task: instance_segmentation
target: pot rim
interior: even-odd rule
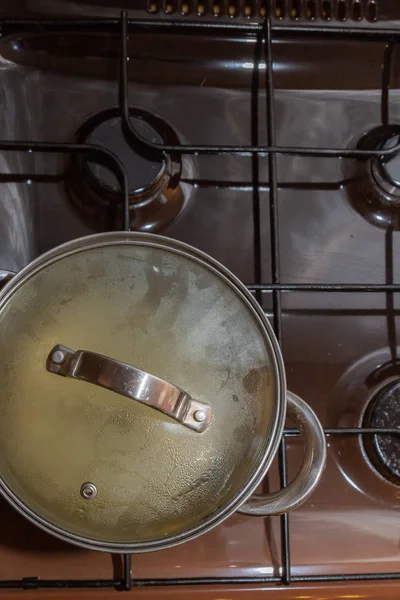
[[[205,253],[185,243],[162,236],[146,233],[117,231],[90,235],[69,241],[50,250],[36,258],[14,276],[0,291],[0,312],[16,290],[36,273],[47,266],[61,259],[88,249],[128,243],[165,249],[194,260],[227,282],[252,313],[262,333],[269,352],[275,387],[274,399],[275,404],[271,427],[262,457],[249,479],[240,492],[202,524],[164,539],[130,543],[104,542],[75,534],[55,525],[39,515],[26,504],[20,500],[5,482],[0,472],[0,493],[20,513],[43,530],[63,540],[88,549],[119,553],[130,553],[145,552],[166,549],[196,538],[219,524],[234,513],[252,494],[266,474],[278,449],[282,437],[286,414],[286,381],[283,358],[272,327],[261,308],[242,282],[222,264]]]

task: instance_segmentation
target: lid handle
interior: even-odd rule
[[[168,382],[135,367],[106,356],[83,350],[74,351],[58,343],[51,351],[47,359],[46,367],[48,371],[55,374],[80,380],[100,386],[161,411],[183,425],[199,433],[204,431],[210,423],[213,409],[207,404],[193,399],[189,394],[178,387]]]

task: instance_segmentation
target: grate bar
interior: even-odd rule
[[[105,579],[93,580],[44,580],[34,577],[29,577],[18,580],[0,580],[0,589],[23,589],[27,590],[45,588],[121,588],[121,580],[109,580]]]
[[[272,153],[268,153],[268,168],[270,185],[269,198],[270,231],[271,241],[271,272],[273,284],[279,284],[280,280],[279,239],[278,210],[277,171],[276,170],[276,155]],[[272,47],[271,21],[269,17],[266,24],[265,33],[266,71],[266,107],[267,129],[268,143],[271,147],[275,145],[275,125],[274,102],[273,68]],[[279,343],[281,343],[282,329],[282,316],[280,290],[276,287],[273,291],[274,329]]]
[[[268,157],[268,169],[270,186],[269,195],[270,239],[271,267],[271,277],[273,284],[278,284],[280,280],[280,261],[278,199],[277,182],[276,154],[269,152]],[[271,19],[272,4],[270,2],[269,13],[264,32],[265,39],[266,85],[266,109],[267,137],[268,145],[272,147],[275,145],[275,124],[272,44]],[[291,575],[290,542],[289,525],[289,517],[287,513],[280,516],[281,559],[282,563],[281,576],[282,584],[290,585]],[[274,329],[278,342],[282,346],[282,317],[281,294],[279,289],[272,290],[273,298],[273,319]],[[286,441],[283,437],[278,453],[280,485],[283,489],[288,484],[287,468]]]
[[[247,284],[247,288],[251,291],[261,291],[270,293],[276,290],[291,292],[320,292],[365,293],[390,292],[400,292],[400,284],[309,284],[295,283],[291,284],[287,283],[263,283],[261,284]]]
[[[76,32],[95,32],[118,33],[120,29],[120,18],[112,18],[72,19],[64,18],[56,19],[33,19],[1,18],[0,23],[0,34],[7,35],[14,33]],[[289,24],[271,24],[272,33],[283,36],[334,37],[381,42],[391,40],[395,41],[400,39],[400,30],[395,28],[386,28],[373,26],[367,27],[357,27],[334,25],[316,25]],[[127,18],[127,25],[129,29],[153,32],[158,29],[204,33],[211,31],[230,32],[235,33],[240,32],[253,34],[264,27],[264,22],[235,22],[195,21],[171,19],[137,19]]]
[[[323,25],[308,26],[306,25],[287,24],[283,25],[275,25],[272,31],[278,35],[316,37],[321,36],[325,38],[336,37],[354,40],[367,41],[375,41],[380,42],[390,40],[396,41],[400,39],[400,29],[375,27],[346,27],[334,25],[325,26]]]
[[[281,573],[281,583],[288,586],[291,582],[291,568],[290,545],[290,534],[289,513],[284,513],[280,517],[281,560],[282,564]],[[278,460],[280,485],[282,489],[288,485],[287,460],[286,437],[283,436],[279,449]]]
[[[334,436],[345,435],[374,435],[378,434],[383,435],[400,435],[400,429],[394,428],[371,428],[359,427],[357,428],[324,428],[324,433],[329,436],[334,435]],[[286,428],[284,431],[284,435],[288,437],[300,436],[301,434],[299,430],[295,428]]]
[[[207,577],[185,578],[138,579],[133,582],[132,588],[147,587],[199,586],[254,584],[277,584],[281,583],[281,578],[276,576],[256,577]],[[0,589],[63,589],[80,588],[84,589],[91,588],[97,589],[112,588],[121,589],[121,580],[43,580],[36,578],[28,578],[19,580],[6,580],[0,581]],[[389,572],[384,573],[328,574],[324,575],[292,576],[291,583],[327,583],[359,581],[400,581],[400,573]]]
[[[128,119],[127,124],[131,128],[134,141],[157,152],[163,152],[183,154],[214,155],[234,155],[251,156],[255,154],[262,155],[275,154],[297,156],[328,158],[345,158],[360,159],[373,158],[390,159],[400,152],[400,143],[392,148],[383,150],[365,150],[330,148],[316,148],[292,147],[268,145],[253,146],[239,145],[241,146],[227,145],[222,146],[214,145],[173,145],[153,144],[141,137],[134,129]],[[85,152],[85,145],[88,150],[113,154],[107,150],[94,145],[59,143],[55,142],[3,141],[0,149],[6,151],[66,152]],[[59,148],[51,150],[50,146]]]
[[[324,576],[303,576],[293,577],[293,581],[297,583],[308,582],[333,582],[370,581],[379,581],[400,580],[400,573],[377,573],[343,574]]]
[[[131,554],[124,554],[123,557],[123,578],[121,584],[121,588],[126,591],[129,591],[132,587],[131,561]]]

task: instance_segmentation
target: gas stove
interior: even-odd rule
[[[283,351],[289,387],[313,407],[325,427],[329,459],[323,479],[308,502],[288,516],[261,519],[235,515],[211,532],[187,544],[152,554],[119,556],[93,552],[66,545],[35,528],[1,500],[0,591],[33,598],[112,597],[122,588],[135,597],[268,598],[398,598],[400,586],[399,531],[400,481],[400,364],[397,338],[400,207],[400,116],[397,42],[400,38],[400,9],[396,0],[134,0],[116,5],[109,0],[30,0],[0,1],[0,87],[2,111],[0,122],[0,268],[15,272],[43,252],[65,241],[98,231],[129,228],[155,232],[190,243],[222,262],[246,283],[272,321]],[[289,422],[279,457],[263,486],[265,491],[279,488],[294,476],[301,460],[301,441]]]

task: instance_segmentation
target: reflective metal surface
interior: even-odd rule
[[[81,487],[80,492],[81,496],[87,500],[91,500],[95,498],[97,494],[97,489],[95,485],[93,483],[89,482],[85,482]]]
[[[182,32],[179,36],[135,36],[129,40],[129,86],[131,103],[162,116],[178,133],[183,143],[249,143],[253,138],[266,143],[264,78],[266,62],[261,58],[259,75],[251,77],[257,51],[254,38],[210,35],[201,41]],[[352,206],[347,160],[277,157],[279,173],[279,211],[282,282],[315,282],[380,283],[400,280],[398,235],[373,224]],[[289,387],[310,403],[327,428],[357,422],[359,407],[367,402],[369,389],[359,381],[346,380],[338,403],[337,385],[349,370],[367,356],[384,350],[385,356],[370,362],[372,371],[382,362],[397,362],[392,339],[398,336],[398,301],[395,294],[283,293],[283,348]],[[364,133],[381,124],[380,85],[384,43],[320,39],[291,41],[277,35],[273,50],[274,57],[277,144],[353,147]],[[374,469],[364,460],[362,473],[355,474],[360,443],[356,437],[344,443],[329,437],[327,470],[311,500],[293,513],[290,523],[293,576],[398,570],[398,487],[387,482],[379,486]],[[2,38],[3,115],[19,115],[1,122],[1,137],[66,141],[89,115],[116,104],[116,49],[109,37],[87,35],[80,43],[73,37],[19,35],[12,39]],[[194,157],[184,157],[182,178],[190,193],[190,203],[179,219],[162,233],[195,245],[222,261],[247,283],[254,283],[257,266],[254,260],[254,180],[259,181],[262,218],[262,280],[270,282],[269,221],[267,160],[244,157]],[[279,519],[261,520],[235,515],[210,533],[184,546],[157,553],[157,563],[137,554],[134,568],[135,578],[249,575],[278,576],[280,528]],[[6,153],[3,158],[6,174],[29,168],[38,176],[29,184],[4,180],[2,198],[23,202],[35,212],[37,226],[30,228],[31,214],[17,221],[13,236],[2,236],[2,268],[14,268],[17,247],[18,268],[38,253],[91,230],[77,219],[68,205],[63,183],[53,175],[64,171],[63,159]],[[4,526],[0,542],[0,576],[21,578],[29,571],[44,578],[66,576],[112,576],[108,556],[68,548],[27,527],[20,517],[3,506]],[[180,587],[179,594],[208,598],[245,597],[264,598],[266,591],[289,598],[399,598],[397,582],[295,583],[277,591],[273,585]],[[29,14],[117,14],[118,10],[105,4],[36,1],[29,4]],[[399,122],[399,62],[394,53],[390,97],[390,123]],[[301,466],[301,442],[293,438],[288,443],[289,480]],[[379,3],[380,17],[398,27],[398,1]],[[265,492],[279,487],[276,468],[263,484]],[[259,83],[259,111],[252,110],[251,85]],[[176,588],[157,589],[160,598],[176,598]],[[272,304],[267,293],[263,295],[263,306],[270,317]],[[153,598],[154,589],[136,589],[134,594]],[[22,15],[16,2],[3,9]],[[360,190],[356,203],[365,205],[365,194]]]
[[[47,371],[66,377],[70,377],[100,386],[157,409],[187,427],[200,433],[206,429],[212,419],[212,407],[204,403],[194,399],[186,392],[172,384],[132,366],[109,357],[82,350],[74,351],[59,344],[51,350],[47,362]]]
[[[240,507],[239,512],[246,515],[261,516],[281,515],[300,506],[312,493],[317,486],[322,476],[326,461],[326,445],[324,432],[315,414],[303,400],[289,391],[287,397],[287,414],[297,425],[304,437],[305,448],[304,453],[304,459],[299,472],[290,484],[286,487],[266,495],[253,495],[245,504]]]

